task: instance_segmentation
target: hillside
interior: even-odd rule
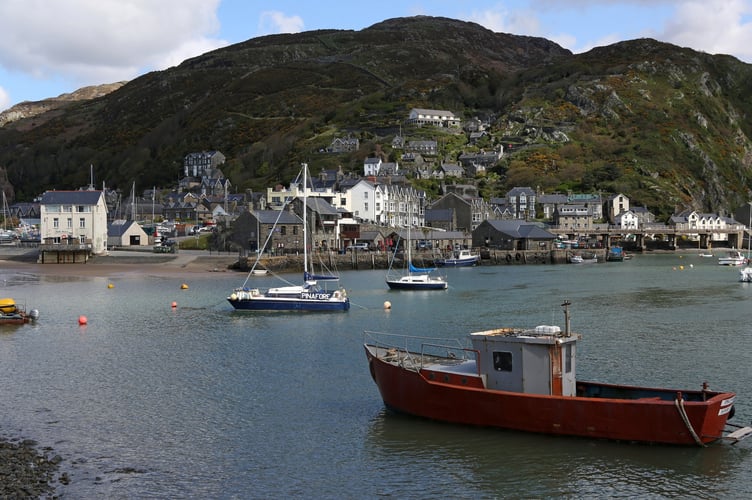
[[[89,182],[89,166],[93,164],[97,183],[128,190],[134,180],[143,185],[174,186],[181,173],[182,158],[187,152],[218,149],[229,159],[223,170],[238,190],[263,188],[274,182],[288,182],[300,161],[309,161],[314,171],[339,166],[360,173],[363,159],[380,151],[388,158],[400,159],[389,145],[400,129],[405,138],[439,138],[444,157],[455,162],[461,150],[470,150],[463,135],[405,127],[404,120],[412,107],[447,109],[465,118],[490,117],[492,138],[478,147],[511,146],[502,162],[478,183],[484,196],[498,195],[518,184],[545,190],[623,192],[662,215],[684,207],[729,213],[750,199],[750,126],[746,119],[751,109],[752,68],[729,56],[713,56],[647,39],[624,42],[575,55],[548,40],[492,32],[476,24],[447,19],[419,16],[387,20],[360,31],[325,30],[257,38],[196,57],[168,70],[146,74],[105,95],[65,106],[38,116],[9,123],[0,129],[0,167],[5,167],[18,199],[30,199],[45,189],[71,189]],[[335,138],[351,133],[360,139],[361,148],[356,154],[319,154]]]

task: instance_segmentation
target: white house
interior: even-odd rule
[[[631,229],[635,230],[639,228],[639,218],[635,212],[631,210],[626,210],[616,215],[615,220],[615,225],[622,229]]]
[[[461,119],[453,114],[452,111],[416,108],[414,108],[410,111],[407,122],[419,126],[427,125],[441,127],[461,127]]]
[[[53,261],[60,262],[75,262],[79,259],[84,261],[92,254],[103,254],[107,248],[107,209],[103,191],[93,190],[84,191],[48,191],[43,194],[40,204],[40,229],[42,245],[40,247],[40,261],[45,262]]]
[[[380,168],[382,164],[382,160],[379,158],[366,158],[364,162],[364,176],[375,176],[379,175]]]
[[[366,180],[361,180],[347,190],[346,197],[348,206],[346,208],[352,213],[355,218],[363,221],[375,223],[383,210],[383,187]]]

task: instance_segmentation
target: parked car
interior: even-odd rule
[[[355,251],[359,250],[364,251],[368,251],[370,248],[368,243],[355,243],[346,248],[351,251]]]

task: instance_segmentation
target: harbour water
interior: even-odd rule
[[[387,413],[369,374],[362,346],[364,330],[460,338],[470,332],[504,326],[563,325],[562,301],[571,300],[572,329],[584,336],[578,348],[578,379],[696,389],[706,380],[712,388],[737,392],[736,423],[749,425],[752,418],[752,284],[738,283],[738,268],[719,267],[716,260],[680,254],[641,256],[626,262],[582,265],[491,266],[447,270],[450,287],[447,291],[391,292],[384,283],[384,271],[347,271],[342,277],[353,305],[349,313],[263,314],[234,311],[225,298],[246,276],[228,272],[177,278],[127,274],[102,278],[58,277],[1,271],[3,294],[41,312],[37,324],[0,328],[0,435],[30,438],[60,454],[71,484],[57,486],[57,494],[69,498],[569,498],[740,498],[752,496],[752,441],[699,448],[655,446],[545,436],[443,424]],[[252,277],[252,284],[270,284],[274,277]],[[88,325],[78,325],[79,315],[87,316]]]

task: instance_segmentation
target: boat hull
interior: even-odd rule
[[[228,302],[237,310],[266,311],[347,311],[350,307],[349,299],[345,299],[341,301],[313,300],[308,300],[281,298],[238,299],[227,298]]]
[[[6,313],[0,314],[0,325],[8,324],[17,325],[31,323],[33,319],[28,315],[24,313],[16,312],[18,313]]]
[[[474,258],[460,259],[439,259],[435,260],[435,265],[443,267],[470,267],[478,265],[479,261],[479,257],[472,257]]]
[[[447,370],[409,369],[392,364],[379,358],[388,351],[366,344],[366,354],[371,374],[379,390],[385,405],[391,410],[415,416],[451,423],[500,428],[520,431],[622,441],[684,445],[706,444],[721,438],[735,398],[735,394],[694,391],[684,391],[682,402],[678,403],[676,398],[680,391],[577,382],[578,396],[556,396],[519,393],[485,389],[481,377],[471,373],[453,373]],[[624,399],[644,394],[646,398]],[[612,395],[612,397],[594,396],[599,393]],[[687,425],[691,425],[695,438]],[[682,412],[689,423],[685,423]],[[580,396],[581,392],[590,396]],[[649,397],[658,394],[662,397]]]
[[[301,287],[295,287],[271,289],[265,293],[257,289],[236,289],[226,300],[237,310],[268,311],[347,311],[350,307],[350,302],[344,290],[330,291],[301,289]]]
[[[446,281],[437,279],[427,280],[411,280],[402,278],[393,280],[387,279],[386,282],[389,288],[395,290],[442,290],[447,289],[448,285]]]

